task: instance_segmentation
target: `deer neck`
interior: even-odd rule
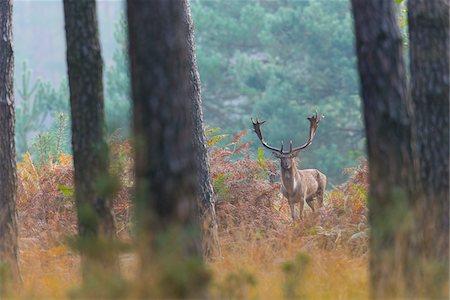
[[[293,194],[298,187],[299,182],[299,178],[297,177],[301,176],[297,169],[296,163],[294,163],[290,169],[285,169],[281,168],[281,171],[282,183],[285,189],[288,193],[289,194]]]

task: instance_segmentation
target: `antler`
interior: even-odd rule
[[[326,117],[323,115],[318,116],[317,110],[314,116],[314,114],[310,117],[306,118],[310,121],[310,132],[308,141],[303,145],[299,147],[292,149],[292,145],[290,151],[291,152],[292,152],[304,149],[309,146],[312,142],[318,127],[319,122]]]
[[[283,152],[283,141],[281,144],[281,148],[279,149],[273,147],[268,145],[265,141],[262,134],[261,127],[267,121],[259,121],[257,117],[256,122],[251,118],[255,132],[263,145],[270,150],[277,152],[281,154],[290,154],[297,151],[304,149],[309,146],[312,142],[318,127],[319,122],[326,116],[322,115],[318,116],[317,110],[314,116],[314,114],[310,117],[306,118],[310,121],[310,132],[308,141],[303,145],[299,147],[293,148],[291,140],[290,143],[289,152]]]
[[[278,152],[282,154],[283,154],[283,142],[281,145],[281,149],[278,149],[268,145],[265,141],[262,134],[261,127],[266,121],[261,121],[261,123],[257,117],[255,122],[252,117],[251,120],[253,124],[254,130],[261,142],[263,146],[264,146],[270,150]]]

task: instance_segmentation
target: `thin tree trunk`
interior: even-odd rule
[[[201,257],[201,243],[198,220],[196,155],[194,151],[192,137],[192,106],[191,85],[185,32],[184,9],[182,1],[174,0],[164,0],[144,1],[128,0],[128,16],[133,105],[135,150],[135,169],[137,236],[140,246],[141,270],[141,279],[146,285],[143,294],[148,297],[160,297],[165,296],[175,298],[196,298],[203,295],[206,280],[199,280],[203,269]],[[178,274],[189,271],[188,280],[180,285],[176,280],[177,276],[173,276],[174,272]],[[155,278],[155,273],[159,275],[158,283],[150,284]]]
[[[410,44],[411,90],[412,99],[415,109],[415,126],[417,139],[416,143],[419,167],[419,178],[424,195],[423,205],[418,207],[417,221],[421,232],[420,237],[421,259],[421,267],[422,297],[449,299],[448,281],[449,277],[449,157],[449,59],[450,52],[449,41],[449,0],[408,0],[408,21]]]
[[[20,276],[18,262],[18,229],[16,217],[16,180],[15,142],[14,138],[15,130],[15,116],[13,82],[14,67],[12,41],[12,0],[0,1],[0,273],[6,267],[6,274],[11,276],[13,282],[20,282]],[[4,291],[6,280],[0,283],[0,293]]]
[[[87,243],[104,239],[109,240],[115,236],[115,224],[112,212],[112,183],[108,173],[108,152],[104,134],[104,107],[102,73],[102,60],[99,39],[95,0],[64,0],[65,23],[67,46],[67,57],[72,123],[72,142],[74,162],[75,194],[78,213],[78,229],[80,238]],[[95,262],[101,261],[106,269],[115,263],[115,257],[112,252],[100,247],[96,248],[86,245],[81,250],[86,259],[83,264],[83,274],[86,278],[93,268]],[[88,248],[99,253],[88,252]]]
[[[402,39],[397,24],[394,0],[352,0],[352,6],[355,23],[356,45],[363,103],[369,165],[369,220],[371,227],[370,250],[370,273],[371,297],[377,299],[389,299],[399,297],[405,297],[408,277],[414,261],[414,254],[410,247],[414,231],[413,209],[416,195],[414,191],[416,170],[413,158],[411,104],[407,92],[405,70],[402,54]]]
[[[189,0],[183,0],[185,16],[187,46],[190,80],[191,80],[190,89],[192,102],[193,130],[193,136],[194,148],[196,151],[196,160],[198,172],[198,190],[199,196],[198,201],[200,222],[202,233],[202,243],[203,253],[206,257],[215,258],[220,256],[215,208],[215,199],[211,181],[206,142],[204,131],[201,92],[201,83],[197,65],[195,49],[194,26],[192,20]]]

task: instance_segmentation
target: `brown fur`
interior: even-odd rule
[[[297,167],[297,163],[295,157],[289,156],[278,156],[281,161],[281,170],[282,192],[285,198],[287,199],[290,206],[291,213],[294,223],[296,219],[296,216],[294,204],[299,202],[300,206],[300,220],[302,217],[304,205],[304,200],[309,205],[314,212],[315,210],[313,201],[316,199],[320,208],[323,206],[323,202],[326,185],[326,176],[318,170],[314,169],[299,170]]]

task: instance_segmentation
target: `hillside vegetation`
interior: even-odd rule
[[[240,142],[246,132],[242,132],[225,143],[224,147],[217,147],[217,141],[224,136],[210,136],[210,155],[212,175],[216,194],[221,256],[208,263],[211,278],[210,293],[213,298],[259,298],[266,299],[283,298],[338,299],[367,298],[367,188],[367,165],[362,160],[358,168],[344,171],[351,174],[351,179],[339,187],[328,187],[325,205],[317,214],[306,208],[303,220],[294,225],[291,219],[287,202],[281,195],[278,180],[278,167],[276,162],[265,158],[261,148],[253,160],[249,144]],[[24,288],[12,295],[13,298],[65,298],[73,295],[80,283],[79,265],[80,259],[77,253],[67,245],[68,238],[76,233],[76,213],[73,198],[72,157],[63,153],[56,157],[49,157],[46,163],[36,164],[28,153],[18,166],[19,182],[18,204],[20,228],[20,265],[22,269]],[[111,170],[120,180],[120,187],[114,201],[118,239],[126,244],[130,244],[133,236],[131,193],[133,187],[131,149],[127,142],[114,138],[109,141],[113,150]],[[121,253],[121,269],[130,283],[136,275],[136,260],[132,250]],[[129,289],[121,296],[134,295]]]

